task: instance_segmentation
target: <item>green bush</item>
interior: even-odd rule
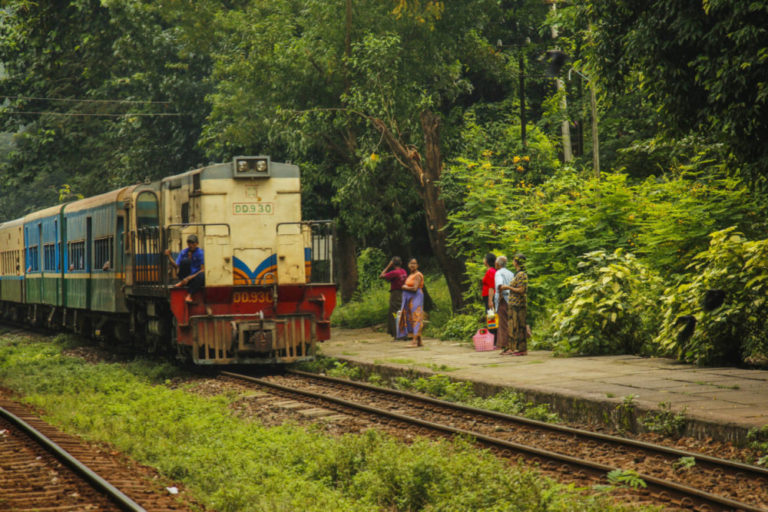
[[[647,431],[671,437],[680,437],[685,429],[686,423],[685,409],[682,412],[676,413],[672,410],[670,402],[661,402],[657,411],[650,412],[641,418],[640,422]]]
[[[525,397],[520,393],[508,390],[505,390],[497,394],[489,397],[475,397],[468,402],[469,405],[482,409],[490,410],[513,415],[521,415],[531,419],[548,422],[557,422],[562,421],[557,413],[551,411],[549,404],[540,404],[536,405],[532,402],[525,400]]]
[[[612,255],[602,251],[596,251],[585,254],[580,265],[582,272],[565,280],[565,285],[573,287],[571,294],[558,308],[552,321],[552,337],[556,354],[563,355],[634,354],[652,351],[651,343],[658,321],[657,304],[660,291],[660,279],[632,255],[618,248]]]
[[[748,447],[755,451],[756,463],[763,466],[768,465],[768,425],[764,425],[763,427],[750,429],[747,436]]]
[[[443,340],[454,340],[469,341],[479,328],[483,326],[480,320],[480,312],[476,314],[461,314],[452,316],[444,325],[438,333],[439,338]]]
[[[666,278],[684,272],[694,255],[707,248],[709,232],[733,226],[753,237],[765,232],[768,204],[744,182],[728,174],[721,163],[694,155],[662,177],[651,177],[638,182],[622,172],[604,173],[596,177],[594,173],[566,168],[551,170],[545,176],[531,176],[527,168],[517,172],[515,165],[490,152],[475,160],[459,159],[446,168],[444,180],[454,206],[449,217],[452,243],[467,262],[467,280],[475,286],[479,272],[478,266],[487,251],[509,255],[520,251],[527,256],[529,315],[532,324],[537,327],[567,296],[568,288],[561,287],[565,279],[579,272],[577,265],[582,254],[598,250],[612,251],[621,248],[634,254],[650,268]]]
[[[358,285],[356,295],[360,296],[371,290],[376,290],[386,288],[388,289],[388,284],[383,280],[379,278],[380,273],[386,266],[389,260],[382,250],[374,247],[369,247],[362,250],[357,259]]]
[[[669,349],[681,360],[702,364],[735,363],[745,361],[765,362],[768,352],[768,240],[749,241],[732,227],[710,234],[711,241],[708,249],[698,254],[689,268],[691,277],[681,284],[667,288],[663,297],[664,311],[662,328],[657,338],[658,343]],[[724,293],[724,301],[719,307],[708,311],[705,302],[711,293]],[[680,321],[684,317],[696,319],[692,334],[685,328],[686,322]]]
[[[456,402],[467,402],[474,398],[473,386],[471,382],[465,381],[454,381],[444,375],[433,375],[426,378],[422,377],[412,380],[400,381],[399,385],[403,388],[424,393],[447,401]]]
[[[368,290],[362,296],[347,303],[336,307],[331,318],[332,325],[337,327],[352,328],[357,328],[366,327],[379,324],[386,322],[388,313],[389,295],[388,289],[381,288]]]

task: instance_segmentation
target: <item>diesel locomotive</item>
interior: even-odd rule
[[[333,271],[333,224],[329,221],[302,221],[299,167],[271,161],[267,156],[235,157],[232,162],[216,164],[152,182],[130,186],[85,199],[61,204],[0,224],[0,316],[9,320],[65,330],[115,343],[139,345],[152,352],[170,349],[196,364],[271,364],[313,359],[317,342],[330,338],[330,318],[336,299]],[[204,287],[189,302],[166,250],[175,258],[191,235],[195,235],[204,254]]]

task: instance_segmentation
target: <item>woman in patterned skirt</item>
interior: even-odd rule
[[[526,257],[521,254],[516,254],[513,260],[516,271],[514,277],[509,285],[500,286],[500,289],[509,290],[510,294],[508,300],[508,314],[509,336],[513,346],[513,352],[509,355],[518,356],[523,356],[527,355],[527,325],[526,321],[527,305],[527,287],[528,279],[525,267]]]
[[[424,311],[423,309],[424,297],[422,289],[424,285],[424,277],[418,270],[418,261],[413,257],[409,262],[408,266],[410,273],[402,287],[403,291],[401,313],[398,325],[398,337],[410,336],[412,340],[410,347],[418,347],[422,346],[422,332],[424,324]]]

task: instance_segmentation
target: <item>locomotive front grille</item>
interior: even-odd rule
[[[199,364],[233,364],[251,362],[285,363],[314,356],[314,346],[311,317],[303,315],[271,319],[242,321],[231,317],[211,317],[207,316],[191,317],[190,322],[193,327],[194,344],[193,351],[195,362]]]
[[[238,351],[243,352],[248,352],[265,353],[270,352],[273,348],[275,337],[275,322],[271,321],[262,321],[250,323],[241,323],[238,327]]]

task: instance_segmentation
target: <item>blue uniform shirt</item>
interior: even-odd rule
[[[190,253],[190,275],[198,272],[204,264],[204,256],[203,249],[197,247],[194,252]],[[177,267],[180,266],[184,258],[187,258],[187,256],[190,251],[189,247],[182,249],[177,258],[176,263]]]

